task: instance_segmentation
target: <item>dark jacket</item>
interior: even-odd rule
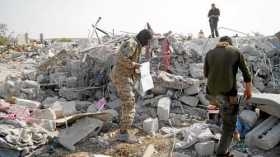
[[[213,49],[209,51],[206,55],[204,67],[204,74],[207,79],[208,77],[207,86],[207,93],[214,96],[218,95],[235,96],[237,95],[236,75],[238,71],[238,67],[241,71],[245,82],[249,82],[251,81],[251,77],[245,61],[243,56],[238,49],[231,46],[226,42],[221,42]]]
[[[209,21],[214,19],[217,20],[220,18],[218,16],[220,16],[220,10],[217,8],[213,8],[209,10],[208,15]],[[217,16],[216,17],[210,17],[213,15]]]

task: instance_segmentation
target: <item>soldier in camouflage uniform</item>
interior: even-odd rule
[[[118,52],[116,65],[113,68],[111,76],[112,82],[116,88],[119,96],[121,100],[121,108],[120,129],[120,133],[118,139],[123,142],[134,143],[138,141],[129,136],[127,131],[131,126],[133,122],[135,113],[135,102],[134,85],[135,81],[139,78],[139,72],[141,51],[142,47],[147,46],[149,42],[152,38],[152,34],[149,30],[145,29],[137,33],[136,37],[130,39],[122,43]]]

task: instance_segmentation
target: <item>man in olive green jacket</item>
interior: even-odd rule
[[[237,92],[236,75],[239,69],[241,70],[244,80],[245,84],[245,88],[244,95],[247,100],[251,98],[251,77],[245,61],[243,56],[238,49],[232,46],[232,41],[230,37],[224,36],[226,37],[221,37],[219,42],[215,48],[209,51],[206,55],[204,67],[204,74],[207,79],[207,93],[211,98],[215,98],[221,105],[221,112],[223,123],[223,130],[222,135],[218,149],[216,153],[218,157],[223,156],[230,156],[228,151],[228,147],[230,146],[235,128],[239,106],[237,99]]]

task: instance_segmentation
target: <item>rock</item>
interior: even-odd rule
[[[86,118],[81,119],[79,120],[70,127],[65,129],[61,130],[59,135],[58,138],[59,143],[63,145],[66,148],[70,150],[75,150],[74,144],[75,144],[84,138],[86,138],[89,134],[93,135],[97,135],[100,131],[102,129],[103,123],[102,121],[95,119],[86,117]]]
[[[118,118],[119,116],[119,114],[116,110],[112,109],[108,109],[103,111],[105,113],[110,113],[111,114],[113,118]]]
[[[264,150],[268,150],[271,149],[279,143],[280,139],[280,121],[278,118],[271,116],[256,127],[245,136],[245,142],[248,146],[253,147],[257,147]]]
[[[76,106],[76,105],[75,101],[61,102],[63,101],[57,101],[50,106],[50,107],[55,111],[57,118],[61,118],[67,116],[77,113]]]
[[[241,120],[247,124],[252,127],[253,126],[254,126],[258,118],[257,113],[253,111],[249,110],[243,110],[240,114],[240,116]]]
[[[144,120],[143,124],[143,128],[146,133],[151,134],[156,134],[154,133],[158,132],[159,127],[158,124],[158,120],[157,118],[153,119],[154,118],[149,118],[145,120]]]
[[[181,96],[183,97],[179,98],[179,102],[180,101],[185,104],[190,106],[195,107],[198,105],[199,99],[197,97],[187,96]]]
[[[204,77],[203,70],[203,63],[197,63],[199,64],[194,63],[190,65],[190,71],[191,75],[193,78],[202,79]]]
[[[39,90],[40,88],[39,82],[38,84],[36,81],[29,80],[25,80],[22,85],[23,88],[34,88]]]
[[[162,97],[164,98],[160,98],[158,102],[157,111],[157,115],[158,113],[159,120],[167,120],[169,119],[169,115],[171,103],[171,99],[168,97]]]
[[[16,98],[15,101],[16,104],[22,106],[24,106],[30,108],[39,108],[41,105],[41,103],[36,101],[28,100],[26,99]]]
[[[43,106],[50,107],[50,105],[54,103],[59,100],[57,97],[47,97],[42,103]]]
[[[115,100],[108,102],[107,105],[109,108],[114,109],[119,108],[121,105],[121,100],[119,99],[115,99]]]
[[[213,155],[215,147],[215,142],[213,141],[208,141],[206,142],[202,142],[195,144],[195,149],[198,154],[198,155],[203,156],[209,156]]]

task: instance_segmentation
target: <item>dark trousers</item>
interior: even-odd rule
[[[211,32],[211,34],[212,38],[219,37],[218,26],[218,19],[213,19],[215,18],[209,20],[209,21]]]
[[[227,153],[229,147],[232,141],[234,131],[235,131],[236,126],[237,116],[239,109],[239,104],[237,104],[237,101],[235,101],[229,100],[229,97],[225,96],[218,96],[218,101],[220,102],[221,108],[220,108],[222,119],[222,135],[221,137],[219,146],[216,153],[218,155],[216,156],[221,156]]]

